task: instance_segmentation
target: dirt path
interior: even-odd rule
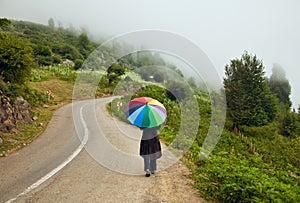
[[[203,202],[196,190],[190,185],[191,181],[186,177],[189,173],[188,169],[179,161],[170,165],[173,156],[164,147],[163,156],[158,163],[158,172],[147,179],[142,170],[142,160],[138,155],[133,158],[137,161],[131,164],[130,161],[125,159],[119,161],[119,156],[115,157],[116,151],[111,151],[106,149],[107,143],[102,140],[98,143],[99,139],[103,139],[107,140],[120,151],[125,151],[129,153],[137,154],[138,150],[138,139],[134,139],[135,136],[140,136],[138,129],[121,123],[117,123],[120,128],[112,128],[116,121],[109,116],[105,110],[105,102],[100,100],[95,106],[89,104],[85,106],[83,117],[89,130],[89,139],[86,148],[74,159],[65,167],[37,188],[18,198],[15,202],[198,202]],[[103,112],[94,118],[92,115],[92,111]],[[57,131],[52,123],[47,131]],[[103,137],[99,136],[99,128],[101,130]],[[104,165],[99,163],[105,157]],[[93,125],[93,120],[97,120],[97,125]],[[123,136],[129,134],[134,137]],[[128,171],[135,175],[130,175]],[[43,139],[42,135],[39,139]],[[116,172],[120,170],[124,172]],[[61,122],[57,120],[54,122]]]

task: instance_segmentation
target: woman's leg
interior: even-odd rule
[[[152,159],[151,161],[150,159],[150,170],[153,174],[155,172],[157,168],[156,159]]]
[[[145,155],[143,156],[144,160],[144,171],[147,171],[148,170],[149,172],[150,168],[150,156],[149,155]]]

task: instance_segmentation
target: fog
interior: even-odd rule
[[[65,26],[72,25],[78,28],[83,27],[95,36],[106,40],[112,37],[139,30],[161,30],[175,33],[188,39],[199,47],[209,58],[219,74],[221,81],[224,76],[224,67],[231,59],[240,58],[245,50],[263,60],[267,76],[271,76],[273,64],[277,63],[285,70],[286,76],[292,87],[292,93],[291,98],[293,106],[297,108],[300,101],[299,89],[300,85],[299,74],[300,54],[300,12],[300,2],[296,0],[266,0],[262,1],[256,0],[228,0],[224,1],[218,0],[205,1],[201,0],[153,0],[149,1],[143,0],[127,0],[122,1],[112,0],[108,1],[100,0],[63,0],[0,0],[0,16],[12,19],[33,21],[38,23],[47,24],[49,18],[53,18],[56,23],[60,22]]]

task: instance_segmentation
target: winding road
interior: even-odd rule
[[[0,159],[0,202],[129,202],[203,202],[196,190],[190,186],[191,181],[187,177],[189,171],[164,145],[163,150],[163,156],[158,163],[158,172],[148,178],[144,177],[143,166],[143,161],[138,155],[140,131],[138,128],[116,120],[106,112],[106,104],[113,98],[104,98],[102,99],[81,101],[64,106],[55,112],[44,133],[27,146],[20,150],[8,156]]]

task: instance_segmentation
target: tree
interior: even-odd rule
[[[48,26],[53,29],[55,28],[55,23],[53,19],[54,18],[50,18],[48,21]]]
[[[168,81],[166,85],[167,91],[167,95],[169,99],[174,101],[178,100],[180,102],[189,97],[191,95],[189,94],[191,90],[189,88],[185,83],[177,81]]]
[[[64,44],[60,46],[58,52],[60,55],[66,58],[71,60],[82,59],[83,57],[76,47],[73,46],[69,44]]]
[[[268,84],[272,93],[274,93],[277,97],[279,101],[288,107],[291,107],[292,103],[290,100],[291,88],[291,87],[288,80],[286,78],[284,69],[279,65],[275,63],[272,69],[272,74],[270,77]]]
[[[125,72],[125,68],[122,66],[116,63],[113,63],[107,70],[107,78],[109,82],[109,86],[110,85],[114,83],[118,82],[118,81],[121,75],[122,76]]]
[[[273,120],[276,116],[277,111],[276,102],[276,98],[271,92],[267,84],[266,79],[264,75],[264,66],[261,60],[257,59],[256,55],[252,56],[245,52],[240,59],[231,60],[230,64],[225,66],[225,72],[226,78],[224,78],[224,85],[226,96],[228,112],[233,121],[234,125],[233,127],[238,127],[239,125],[256,126],[260,126],[264,125]]]
[[[89,39],[86,34],[82,33],[82,34],[78,36],[78,44],[77,46],[80,52],[84,58],[87,58],[89,53],[92,51],[93,47],[92,48],[91,43]]]
[[[0,28],[7,28],[11,23],[11,21],[6,18],[0,18]]]
[[[196,89],[197,87],[196,81],[194,77],[189,77],[188,80],[189,81],[187,81],[191,88]]]
[[[164,81],[164,76],[162,72],[156,71],[153,76],[153,78],[155,81],[160,83]]]
[[[4,80],[13,83],[23,84],[27,80],[31,73],[31,68],[36,65],[33,56],[33,51],[28,42],[22,39],[7,33],[0,33],[0,73],[4,78]]]

